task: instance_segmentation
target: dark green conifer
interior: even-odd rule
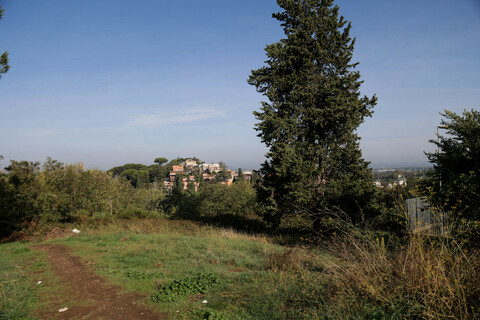
[[[357,221],[367,212],[360,208],[368,208],[374,190],[372,176],[367,163],[363,160],[359,145],[359,138],[355,131],[365,118],[371,116],[377,97],[360,96],[360,73],[354,70],[358,63],[351,63],[355,40],[350,37],[351,24],[339,15],[339,7],[333,5],[334,0],[277,0],[278,4],[284,11],[272,15],[282,24],[286,38],[266,46],[267,60],[265,66],[252,72],[248,82],[269,99],[262,103],[261,112],[253,112],[259,121],[255,127],[259,136],[269,149],[260,171],[263,177],[257,193],[266,210],[265,219],[277,226],[284,214],[310,213],[316,218],[328,210],[340,209]]]
[[[238,172],[237,176],[236,181],[244,181],[245,179],[245,175],[244,177],[243,170],[240,168],[238,168]]]

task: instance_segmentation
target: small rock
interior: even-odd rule
[[[75,228],[75,229],[72,230],[72,232],[77,234],[81,232],[79,230]]]
[[[64,312],[68,310],[68,307],[66,307],[59,309],[58,312]]]
[[[38,285],[42,283],[42,281],[38,281],[37,284]]]

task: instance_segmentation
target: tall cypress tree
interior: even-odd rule
[[[339,8],[333,4],[334,0],[277,0],[283,11],[272,15],[282,24],[286,38],[266,46],[267,59],[266,66],[251,72],[248,82],[270,100],[262,103],[261,111],[253,113],[259,121],[255,127],[261,140],[269,149],[260,171],[264,178],[258,189],[258,196],[266,208],[265,219],[278,226],[283,215],[307,212],[317,218],[328,210],[341,209],[357,222],[367,212],[374,190],[372,176],[359,148],[359,138],[355,131],[365,118],[371,116],[377,97],[360,96],[360,73],[354,70],[358,63],[351,63],[355,40],[350,37],[351,24],[339,15]]]

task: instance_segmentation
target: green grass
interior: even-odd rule
[[[2,244],[0,248],[0,319],[36,319],[33,317],[29,316],[30,312],[35,309],[38,304],[36,293],[41,285],[37,285],[33,278],[26,273],[40,270],[45,267],[43,260],[35,260],[35,253],[29,248],[26,243],[16,243]]]
[[[133,291],[148,296],[144,303],[163,312],[168,312],[172,319],[308,319],[317,309],[318,298],[313,297],[321,288],[321,269],[318,265],[318,261],[303,253],[305,250],[297,249],[293,255],[297,259],[282,255],[290,249],[270,243],[267,238],[239,233],[231,230],[205,227],[186,221],[177,221],[159,220],[155,222],[140,220],[134,220],[127,224],[111,224],[101,228],[84,226],[80,235],[51,241],[70,246],[74,253],[89,261],[97,273],[128,291]],[[287,264],[273,262],[278,259],[287,260]]]

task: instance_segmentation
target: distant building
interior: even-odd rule
[[[397,170],[393,169],[379,169],[378,172],[394,172]]]
[[[404,177],[403,175],[398,175],[397,179],[394,183],[394,185],[401,186],[403,187],[407,186],[407,181]]]
[[[250,181],[252,180],[253,174],[251,171],[245,171],[243,172],[244,176],[244,179]]]
[[[190,166],[194,166],[198,164],[197,163],[196,161],[191,159],[187,159],[187,161],[186,159],[184,163],[186,167]]]
[[[380,188],[384,188],[383,187],[380,180],[377,180],[374,182],[376,187]]]
[[[184,171],[184,167],[181,165],[177,165],[179,166],[172,166],[172,171],[175,172],[182,172]]]
[[[234,171],[235,170],[227,169],[227,172],[229,172],[231,177],[231,179],[233,179],[239,175]]]
[[[209,164],[203,164],[200,166],[203,171],[207,171],[207,169],[210,173],[214,172],[217,172],[222,170],[219,164],[217,163],[213,163]]]
[[[185,159],[184,165],[187,171],[188,170],[192,170],[193,168],[197,166],[197,162],[196,161],[191,159],[187,159],[186,161]]]

